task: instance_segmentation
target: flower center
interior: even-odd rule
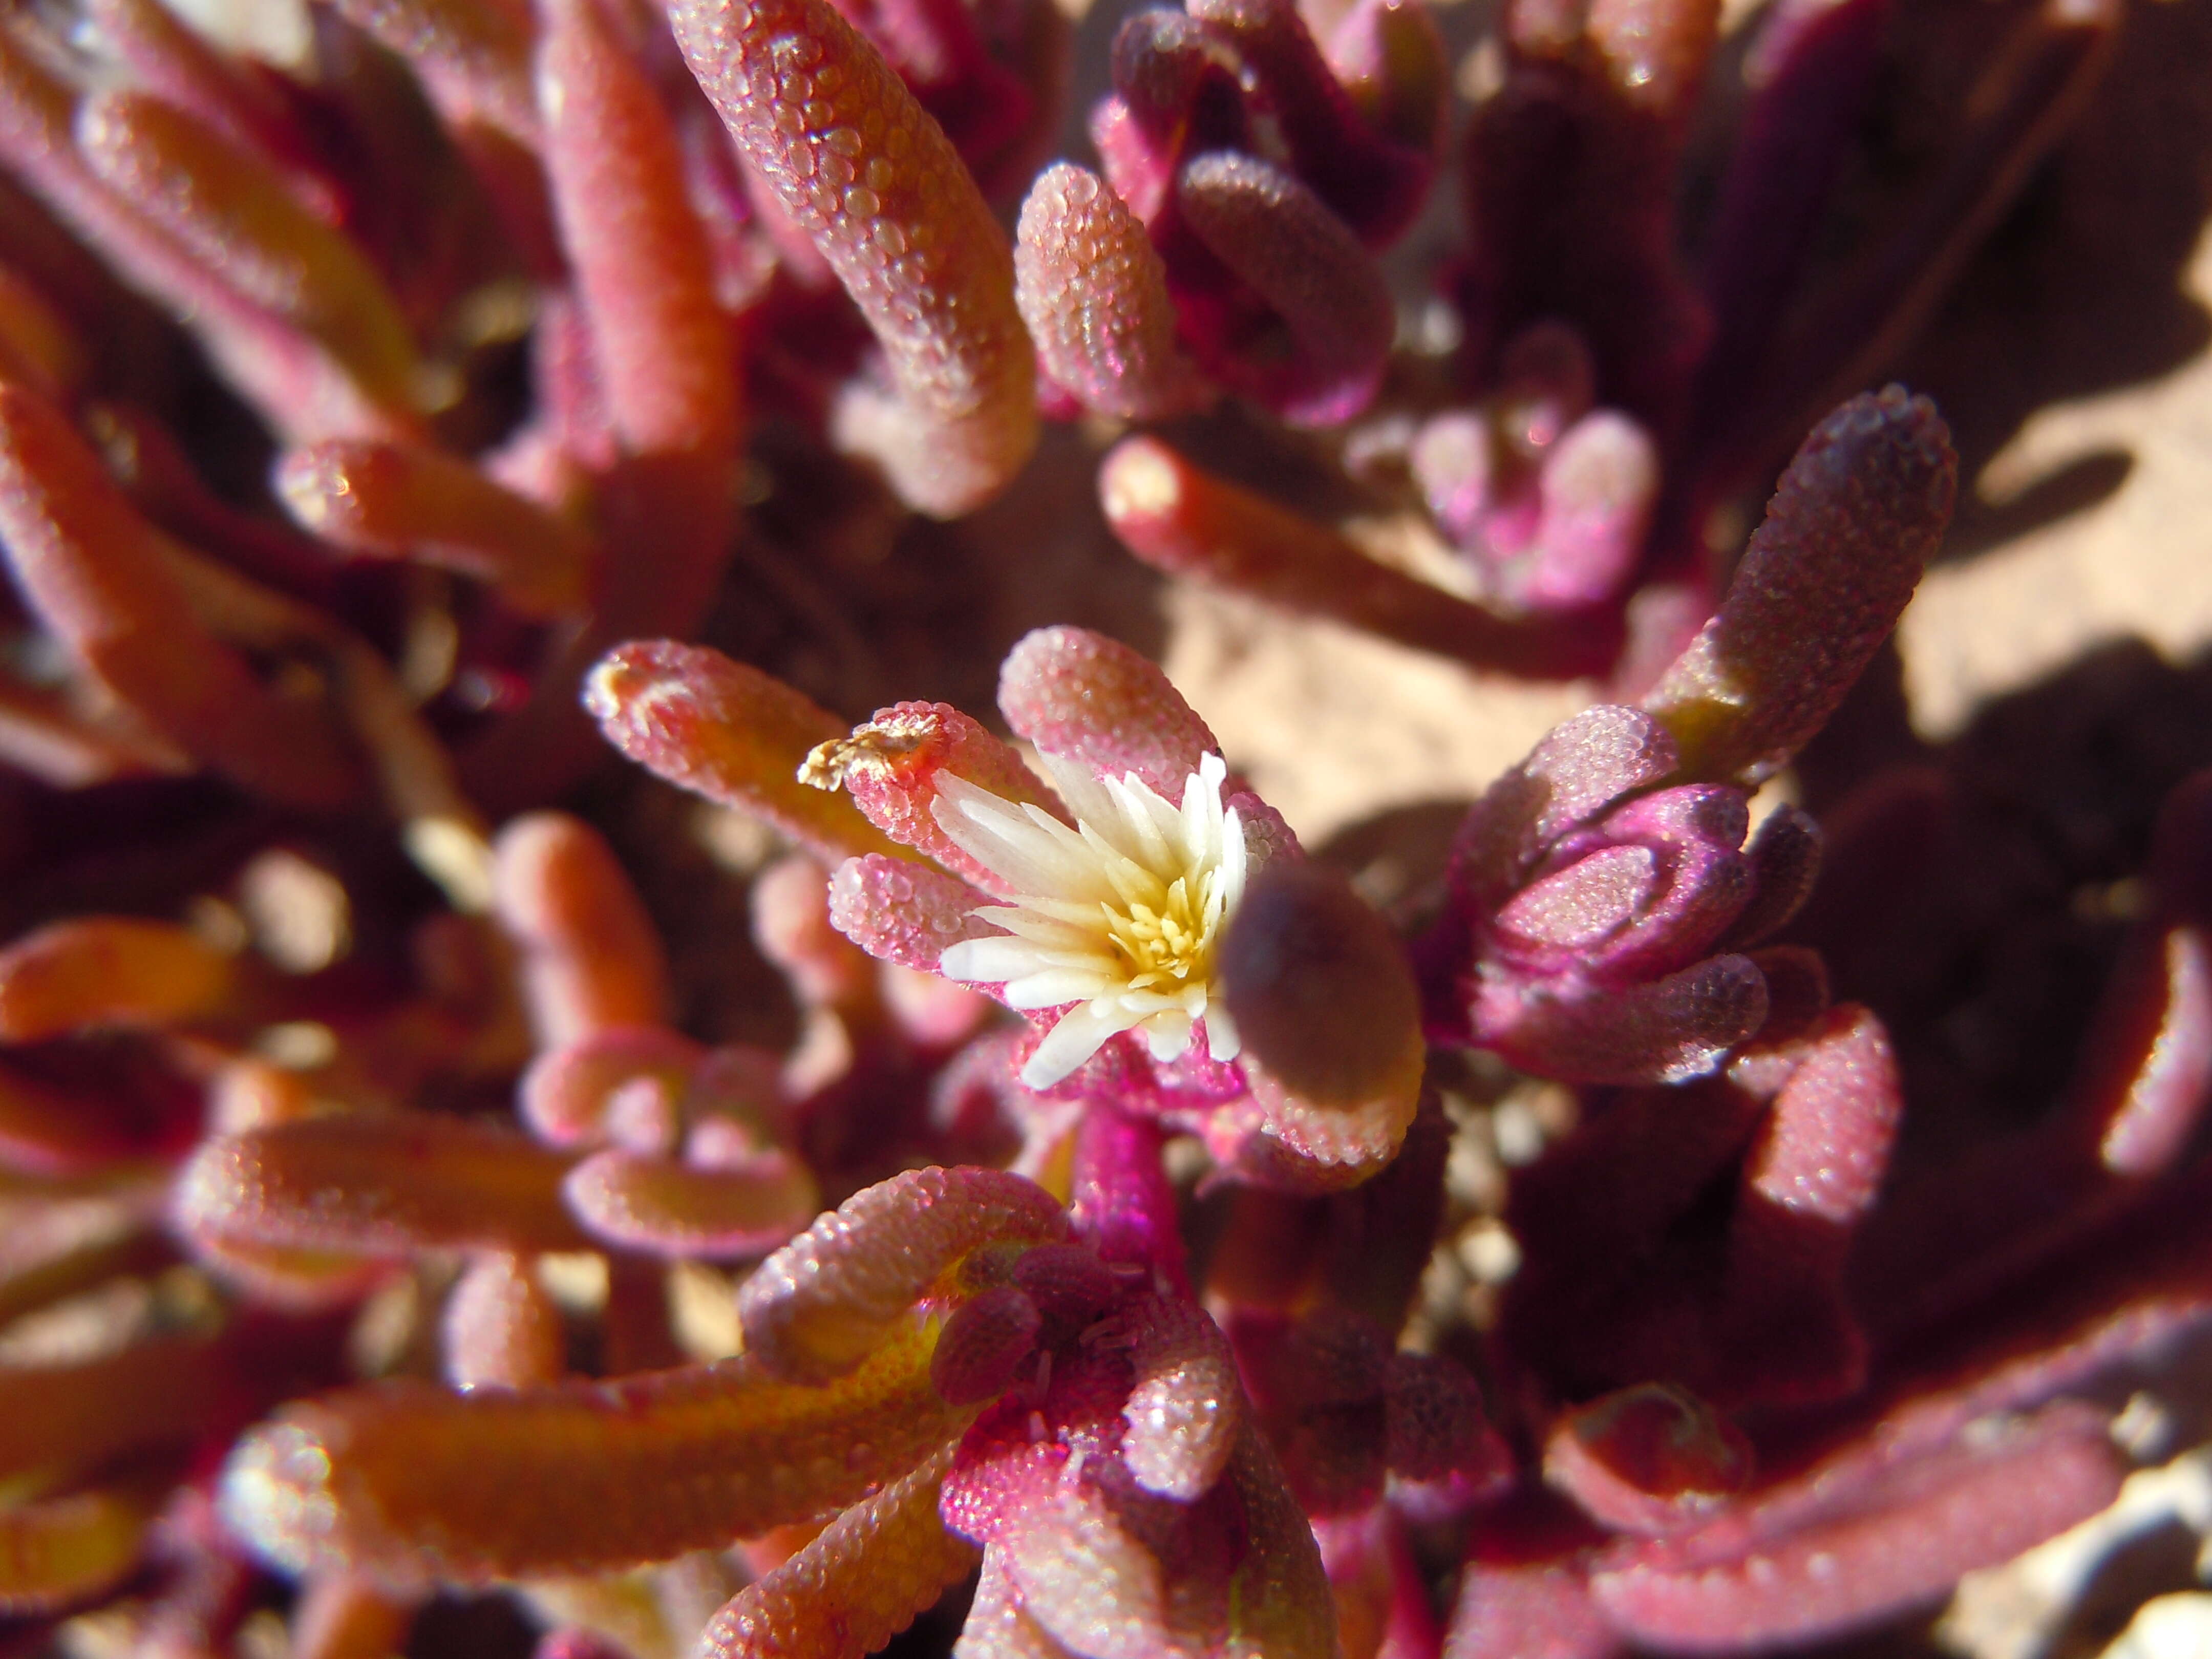
[[[1101,908],[1110,945],[1130,966],[1129,988],[1146,988],[1170,980],[1184,982],[1209,977],[1215,919],[1207,915],[1215,880],[1213,871],[1201,875],[1195,896],[1189,877],[1179,878],[1164,888],[1156,905],[1132,900],[1123,908],[1102,901]]]

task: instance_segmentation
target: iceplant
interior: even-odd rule
[[[1390,1157],[1414,1111],[1423,1054],[1412,979],[1388,930],[1335,877],[1308,866],[1282,818],[1232,778],[1212,734],[1153,665],[1125,646],[1079,629],[1039,629],[1016,645],[1001,673],[1000,704],[1011,727],[1036,747],[1043,775],[969,717],[944,704],[901,703],[810,754],[802,781],[846,793],[882,834],[943,867],[878,853],[848,859],[831,878],[832,923],[875,957],[981,988],[1030,1022],[1010,1085],[1064,1100],[1103,1098],[1203,1137],[1223,1166],[1247,1177],[1305,1188],[1360,1178]]]
[[[1011,802],[954,775],[942,779],[931,815],[956,845],[1006,884],[1012,901],[973,912],[1005,930],[1004,935],[958,941],[941,953],[939,970],[951,980],[1002,986],[1006,1005],[1018,1011],[1063,1010],[1019,1070],[1024,1085],[1042,1091],[1063,1080],[1121,1031],[1140,1035],[1152,1060],[1168,1063],[1183,1057],[1202,1023],[1208,1056],[1223,1063],[1237,1058],[1241,1039],[1217,987],[1217,943],[1244,894],[1248,860],[1241,816],[1220,797],[1227,768],[1219,755],[1208,753],[1185,781],[1178,807],[1134,773],[1095,780],[1079,767],[1048,756],[1045,770],[1076,818],[1073,830],[1036,804]]]

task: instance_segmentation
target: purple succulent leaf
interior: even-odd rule
[[[1119,26],[1111,51],[1111,74],[1116,91],[1093,114],[1093,137],[1114,191],[1147,226],[1154,226],[1171,199],[1175,175],[1188,155],[1206,149],[1249,149],[1251,137],[1242,82],[1243,66],[1231,46],[1183,11],[1163,8],[1133,13]]]
[[[1752,897],[1727,931],[1727,943],[1738,947],[1760,943],[1787,925],[1810,894],[1820,872],[1824,836],[1818,823],[1803,811],[1785,803],[1767,814],[1746,851],[1756,878]]]
[[[971,1405],[994,1399],[1011,1387],[1035,1357],[1042,1318],[1035,1303],[1021,1288],[1002,1284],[980,1292],[948,1316],[931,1358],[930,1380],[940,1396],[951,1405]]]
[[[1533,549],[1510,576],[1504,595],[1520,609],[1538,613],[1586,609],[1613,599],[1634,571],[1658,500],[1661,479],[1658,449],[1646,428],[1624,413],[1603,409],[1586,416],[1566,431],[1547,452],[1539,477],[1539,508]]]
[[[1287,330],[1295,349],[1288,363],[1262,362],[1241,352],[1236,341],[1195,341],[1207,368],[1225,384],[1255,398],[1291,425],[1319,426],[1340,423],[1367,405],[1377,387],[1395,327],[1394,304],[1380,270],[1341,220],[1297,176],[1259,158],[1236,151],[1213,150],[1194,156],[1176,174],[1174,202],[1191,234],[1254,291]]]
[[[1291,167],[1369,248],[1384,247],[1401,235],[1416,216],[1436,173],[1434,153],[1390,143],[1378,136],[1361,116],[1348,91],[1333,73],[1292,0],[1188,0],[1190,15],[1232,44],[1256,91],[1257,100],[1281,135]]]
[[[1468,1012],[1474,1041],[1526,1071],[1564,1081],[1591,1084],[1678,1083],[1712,1073],[1730,1049],[1756,1032],[1766,1017],[1769,1004],[1764,980],[1747,957],[1718,956],[1632,988],[1574,995],[1498,978],[1480,979],[1471,989]]]
[[[1674,771],[1678,759],[1673,739],[1658,722],[1640,709],[1602,703],[1570,718],[1546,736],[1522,764],[1494,783],[1470,812],[1455,840],[1451,879],[1455,892],[1466,905],[1486,907],[1498,902],[1561,836],[1624,795],[1658,781]]]
[[[1764,17],[1744,68],[1752,94],[1721,184],[1701,283],[1717,323],[1716,336],[1699,376],[1699,406],[1724,410],[1741,402],[1746,377],[1756,370],[1808,249],[1835,173],[1874,84],[1881,40],[1893,10],[1893,0],[1784,0]]]
[[[2118,1492],[2122,1472],[2101,1413],[2063,1403],[2004,1431],[1897,1468],[1835,1514],[1745,1548],[1736,1525],[1725,1522],[1706,1533],[1626,1546],[1603,1557],[1589,1580],[1595,1604],[1630,1639],[1678,1651],[1746,1652],[1775,1644],[1806,1642],[1859,1628],[1940,1596],[1966,1572],[2004,1561],[2103,1509]]]

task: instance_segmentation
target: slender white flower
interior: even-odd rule
[[[1012,890],[1008,901],[975,912],[1006,930],[1003,935],[957,943],[944,951],[939,971],[955,981],[1005,984],[1006,1002],[1018,1011],[1068,1006],[1022,1068],[1024,1084],[1046,1088],[1078,1069],[1116,1033],[1139,1031],[1155,1060],[1173,1060],[1188,1049],[1195,1023],[1203,1016],[1210,1055],[1226,1061],[1239,1051],[1237,1030],[1215,992],[1215,948],[1244,890],[1247,853],[1239,814],[1220,800],[1225,763],[1210,754],[1185,783],[1179,808],[1134,775],[1097,780],[1074,765],[1045,756],[1044,763],[1077,821],[1073,830],[1036,805],[1018,805],[957,777],[941,778],[932,813],[946,835]]]

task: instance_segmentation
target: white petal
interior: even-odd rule
[[[1096,775],[1087,768],[1066,757],[1040,753],[1038,757],[1054,786],[1078,823],[1096,821],[1110,811],[1110,798],[1106,794]]]
[[[1117,780],[1107,779],[1105,787],[1113,796],[1117,810],[1116,839],[1139,864],[1154,872],[1169,870],[1182,861],[1184,855],[1172,807],[1133,773]]]
[[[1024,896],[1024,908],[994,906],[971,912],[1019,937],[1047,949],[1091,951],[1102,948],[1099,937],[1099,909],[1096,903],[1081,906],[1056,904]]]
[[[1056,1023],[1022,1067],[1019,1078],[1026,1087],[1039,1090],[1048,1088],[1066,1078],[1091,1058],[1108,1039],[1134,1024],[1103,1000],[1073,1008]]]
[[[1231,807],[1224,812],[1218,866],[1218,880],[1224,911],[1234,909],[1241,901],[1248,874],[1249,858],[1241,816],[1237,808]]]
[[[1241,1051],[1241,1033],[1229,1012],[1218,998],[1208,1002],[1204,1016],[1210,1057],[1217,1061],[1225,1062],[1236,1059]]]
[[[1164,1062],[1171,1061],[1181,1057],[1188,1050],[1192,1035],[1192,1022],[1188,1014],[1180,1008],[1171,1008],[1153,1015],[1145,1020],[1139,1028],[1152,1059]]]
[[[939,973],[946,978],[975,983],[1000,983],[1036,970],[1041,964],[1036,947],[1027,941],[1003,935],[957,942],[945,948],[939,960]]]
[[[1006,981],[1005,989],[1006,1006],[1018,1011],[1035,1011],[1079,1001],[1085,1002],[1109,994],[1118,982],[1109,966],[1104,972],[1095,967],[1056,965]]]
[[[1078,836],[1040,810],[1034,817],[961,780],[948,778],[940,781],[939,793],[931,805],[933,818],[956,845],[1021,893],[1054,894],[1084,884],[1091,862]]]

